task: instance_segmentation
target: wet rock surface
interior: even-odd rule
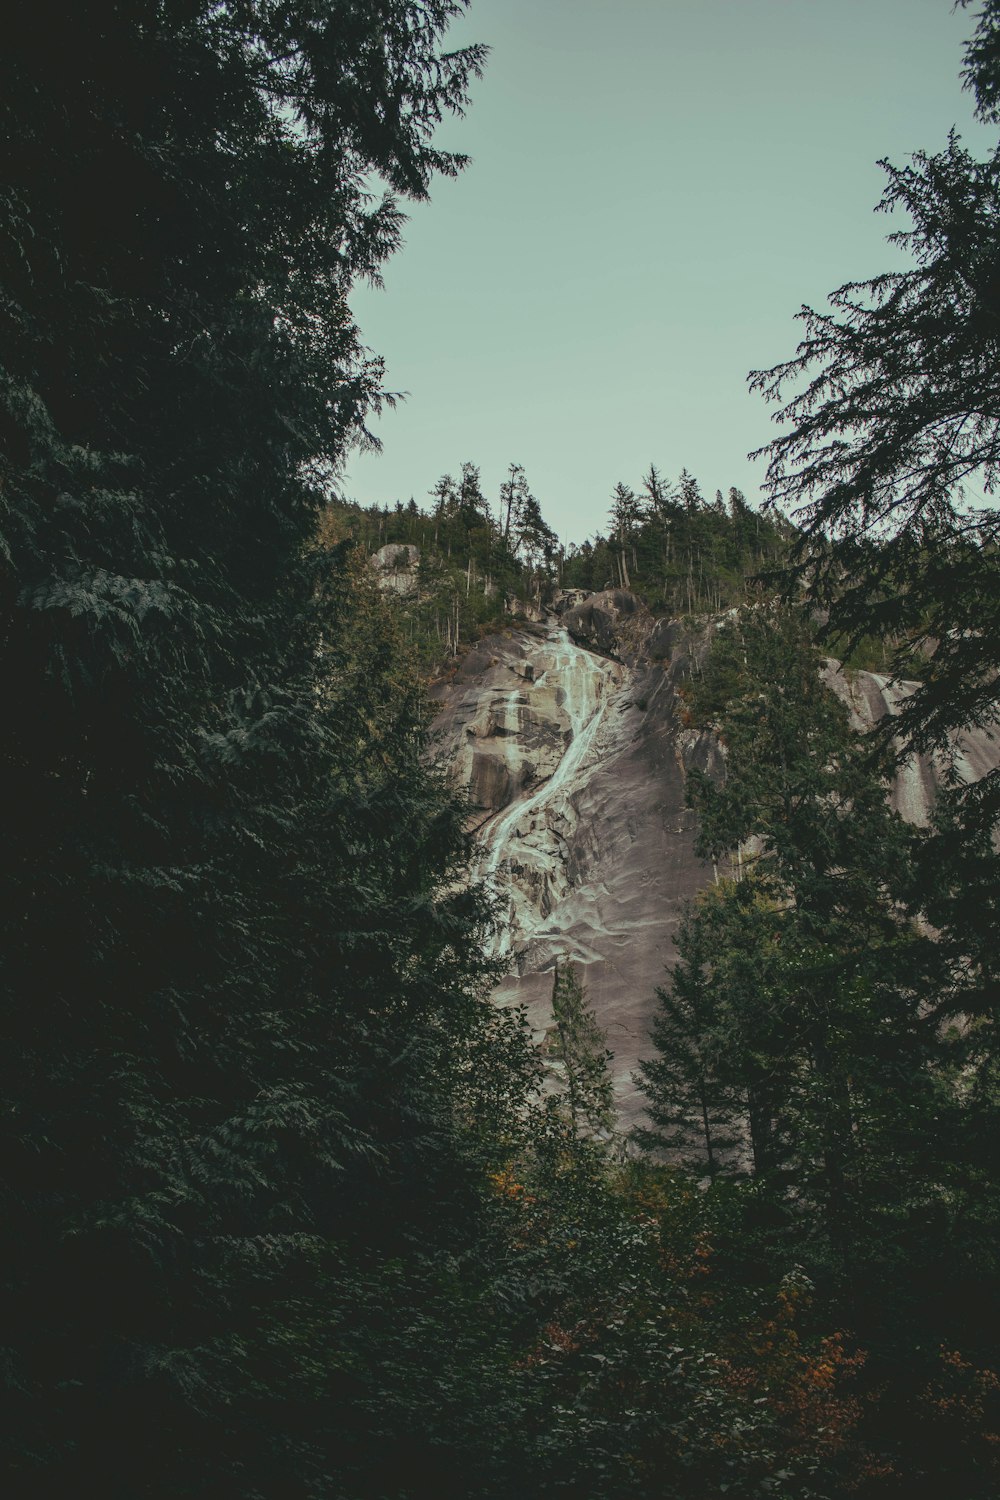
[[[853,727],[866,732],[887,715],[896,716],[903,702],[917,689],[918,683],[892,680],[883,675],[862,671],[846,673],[835,659],[827,659],[823,667],[823,678],[848,707]],[[941,754],[922,754],[912,757],[901,766],[892,791],[892,805],[903,818],[918,826],[927,826],[931,821],[937,790],[947,774],[947,759]],[[957,736],[953,748],[955,770],[961,781],[975,782],[995,768],[1000,760],[1000,741],[989,731],[980,728]]]
[[[518,629],[485,640],[467,654],[451,683],[439,687],[438,745],[471,801],[484,850],[478,872],[497,889],[501,914],[494,951],[509,954],[512,969],[497,991],[498,1001],[524,1003],[539,1034],[549,1025],[553,968],[560,960],[577,963],[615,1059],[613,1070],[623,1124],[633,1123],[642,1107],[630,1077],[640,1056],[646,1055],[656,988],[674,959],[673,936],[684,904],[713,874],[694,854],[694,818],[684,805],[685,766],[717,762],[718,752],[708,737],[685,731],[678,712],[676,673],[659,663],[629,665],[587,649],[573,640],[565,615],[541,630]]]

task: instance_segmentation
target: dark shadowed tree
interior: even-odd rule
[[[712,984],[709,969],[712,947],[706,925],[688,913],[676,939],[680,956],[667,985],[656,990],[658,1003],[651,1034],[655,1055],[639,1064],[636,1082],[646,1097],[650,1125],[638,1128],[633,1134],[640,1148],[686,1163],[712,1180],[747,1136],[747,1100],[744,1079],[734,1085],[726,1075],[737,1071],[727,1066],[718,988]]]
[[[914,657],[932,651],[933,665],[891,725],[901,748],[951,748],[955,732],[994,720],[1000,671],[1000,514],[990,501],[1000,475],[1000,392],[995,381],[1000,335],[1000,148],[977,160],[954,133],[939,153],[917,152],[905,167],[882,162],[889,180],[879,208],[907,215],[910,224],[889,236],[911,256],[909,268],[843,286],[829,297],[830,311],[801,310],[806,333],[793,359],[750,379],[774,403],[785,430],[766,448],[770,494],[783,507],[798,507],[806,522],[794,578],[807,584],[811,600],[830,611],[830,631],[854,643],[865,635],[886,636],[895,644],[897,669],[910,676]],[[992,1],[981,9],[966,55],[965,82],[976,94],[978,114],[986,125],[1000,124],[1000,11]],[[1000,816],[1000,772],[994,771],[963,797],[968,817],[988,827]]]
[[[629,560],[634,530],[640,515],[640,502],[632,489],[624,483],[618,482],[613,492],[609,521],[619,575],[618,582],[623,589],[630,589]]]
[[[701,963],[689,978],[706,1015],[714,1004],[711,1034],[719,1077],[746,1086],[756,1168],[793,1184],[799,1203],[813,1202],[839,1255],[849,1259],[872,1201],[891,1202],[884,1169],[890,1160],[895,1192],[920,1193],[921,1151],[928,1149],[939,1099],[935,1070],[946,1066],[950,1048],[939,1035],[940,1020],[959,1013],[967,992],[964,971],[911,918],[920,836],[889,809],[887,775],[872,765],[865,746],[850,729],[845,708],[821,680],[817,655],[796,618],[758,608],[720,631],[690,701],[695,722],[715,728],[726,748],[725,775],[721,784],[692,772],[691,799],[699,813],[701,851],[715,859],[734,853],[745,878],[708,893],[694,912]],[[898,1101],[903,1093],[913,1154],[906,1164]]]
[[[606,1046],[606,1037],[586,999],[585,989],[574,964],[563,964],[555,969],[552,996],[553,1028],[547,1049],[561,1066],[565,1102],[572,1134],[582,1133],[586,1135],[611,1129],[614,1117],[614,1095],[608,1067],[612,1057]]]
[[[0,97],[4,139],[0,407],[0,678],[6,705],[0,748],[4,779],[3,1316],[8,1494],[293,1496],[366,1489],[344,1475],[379,1452],[421,1463],[434,1419],[387,1418],[369,1452],[380,1390],[341,1373],[323,1341],[342,1323],[339,1351],[359,1369],[374,1357],[350,1324],[351,1308],[369,1306],[367,1330],[405,1316],[422,1224],[458,1222],[468,1183],[448,1142],[462,1049],[475,1029],[475,898],[463,889],[461,813],[421,763],[423,710],[397,634],[345,547],[314,544],[330,480],[379,397],[379,366],[362,351],[346,298],[398,242],[400,210],[374,183],[422,199],[434,175],[462,165],[431,143],[436,121],[462,107],[482,49],[442,50],[452,0],[271,4],[17,1],[6,15]]]
[[[941,152],[916,154],[903,168],[884,162],[888,181],[881,208],[906,214],[910,224],[890,236],[910,257],[907,268],[838,289],[825,312],[803,308],[805,335],[793,360],[751,379],[777,406],[784,429],[768,448],[770,493],[805,520],[788,590],[828,616],[827,638],[840,638],[842,650],[868,636],[888,643],[895,673],[919,679],[894,716],[888,716],[873,734],[874,749],[900,760],[913,749],[934,749],[952,772],[940,794],[932,832],[915,850],[911,906],[936,933],[942,983],[926,1000],[927,1013],[950,1022],[952,1064],[966,1080],[949,1150],[959,1200],[978,1175],[986,1219],[996,1212],[997,1163],[982,1149],[995,1111],[993,1074],[1000,1006],[1000,916],[994,896],[1000,874],[995,838],[1000,812],[1000,770],[970,782],[960,756],[962,731],[995,726],[1000,677],[1000,513],[993,501],[1000,474],[1000,397],[996,377],[1000,330],[1000,148],[978,159],[952,134]],[[963,72],[984,125],[1000,125],[1000,6],[989,0],[979,9]],[[994,1288],[981,1247],[964,1261],[968,1286],[978,1286],[983,1326],[995,1317]]]

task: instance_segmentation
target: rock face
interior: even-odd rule
[[[623,1124],[632,1124],[642,1108],[630,1077],[640,1056],[646,1054],[656,988],[673,958],[672,938],[684,904],[713,874],[694,854],[694,817],[684,806],[684,775],[687,764],[710,765],[719,754],[708,736],[694,737],[680,723],[674,691],[685,663],[627,665],[579,646],[570,633],[570,621],[553,620],[548,626],[521,628],[487,639],[468,653],[451,683],[437,690],[439,743],[474,807],[483,847],[479,873],[493,885],[501,904],[493,951],[511,956],[512,969],[498,990],[497,1000],[524,1003],[539,1033],[549,1025],[553,966],[564,959],[577,963],[615,1059],[613,1071]],[[606,640],[606,622],[596,622]]]
[[[405,596],[415,593],[417,588],[417,570],[420,555],[419,548],[412,544],[387,544],[371,555],[370,564],[375,571],[381,588]]]
[[[438,687],[437,746],[472,805],[482,847],[479,873],[497,893],[499,918],[493,940],[494,953],[510,957],[511,969],[496,993],[499,1003],[524,1003],[538,1034],[548,1028],[554,964],[576,962],[612,1052],[616,1094],[623,1127],[636,1123],[643,1106],[631,1076],[640,1057],[647,1055],[656,991],[675,959],[673,940],[682,909],[714,873],[694,852],[695,816],[684,806],[685,778],[691,766],[721,772],[721,751],[712,737],[689,729],[677,690],[690,669],[686,632],[680,622],[653,621],[632,596],[617,590],[565,601],[544,624],[528,623],[484,640],[466,654],[451,681]],[[867,728],[914,689],[864,672],[845,677],[836,662],[826,663],[826,679],[849,706],[857,728]],[[940,768],[923,756],[901,770],[893,803],[908,820],[927,823]],[[985,735],[973,735],[961,745],[971,780],[998,763],[998,746]]]
[[[847,676],[835,660],[828,658],[823,667],[823,678],[848,707],[853,727],[865,732],[887,715],[896,716],[903,702],[916,690],[917,683],[893,680],[878,674],[860,671]],[[931,822],[937,788],[942,782],[946,769],[943,756],[920,754],[909,759],[899,770],[891,797],[893,807],[904,819],[918,826],[926,826]],[[975,782],[995,768],[1000,760],[1000,741],[985,730],[975,730],[957,737],[953,745],[954,767],[959,777],[966,782]]]

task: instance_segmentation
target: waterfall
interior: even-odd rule
[[[500,914],[491,946],[491,956],[498,957],[510,952],[516,938],[527,939],[544,915],[516,886],[513,869],[520,855],[543,869],[554,870],[562,865],[555,825],[565,816],[579,778],[590,758],[609,698],[610,664],[575,644],[564,627],[555,627],[547,636],[543,650],[546,666],[535,678],[535,687],[552,686],[553,675],[561,701],[561,711],[567,721],[564,750],[551,776],[496,815],[482,832],[487,849],[477,872],[500,903]],[[504,729],[508,730],[513,705],[524,702],[520,692],[511,695],[505,709]]]

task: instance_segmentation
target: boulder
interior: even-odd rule
[[[615,588],[587,595],[560,614],[562,623],[576,643],[590,650],[625,661],[637,661],[653,622],[644,605],[631,593]]]

